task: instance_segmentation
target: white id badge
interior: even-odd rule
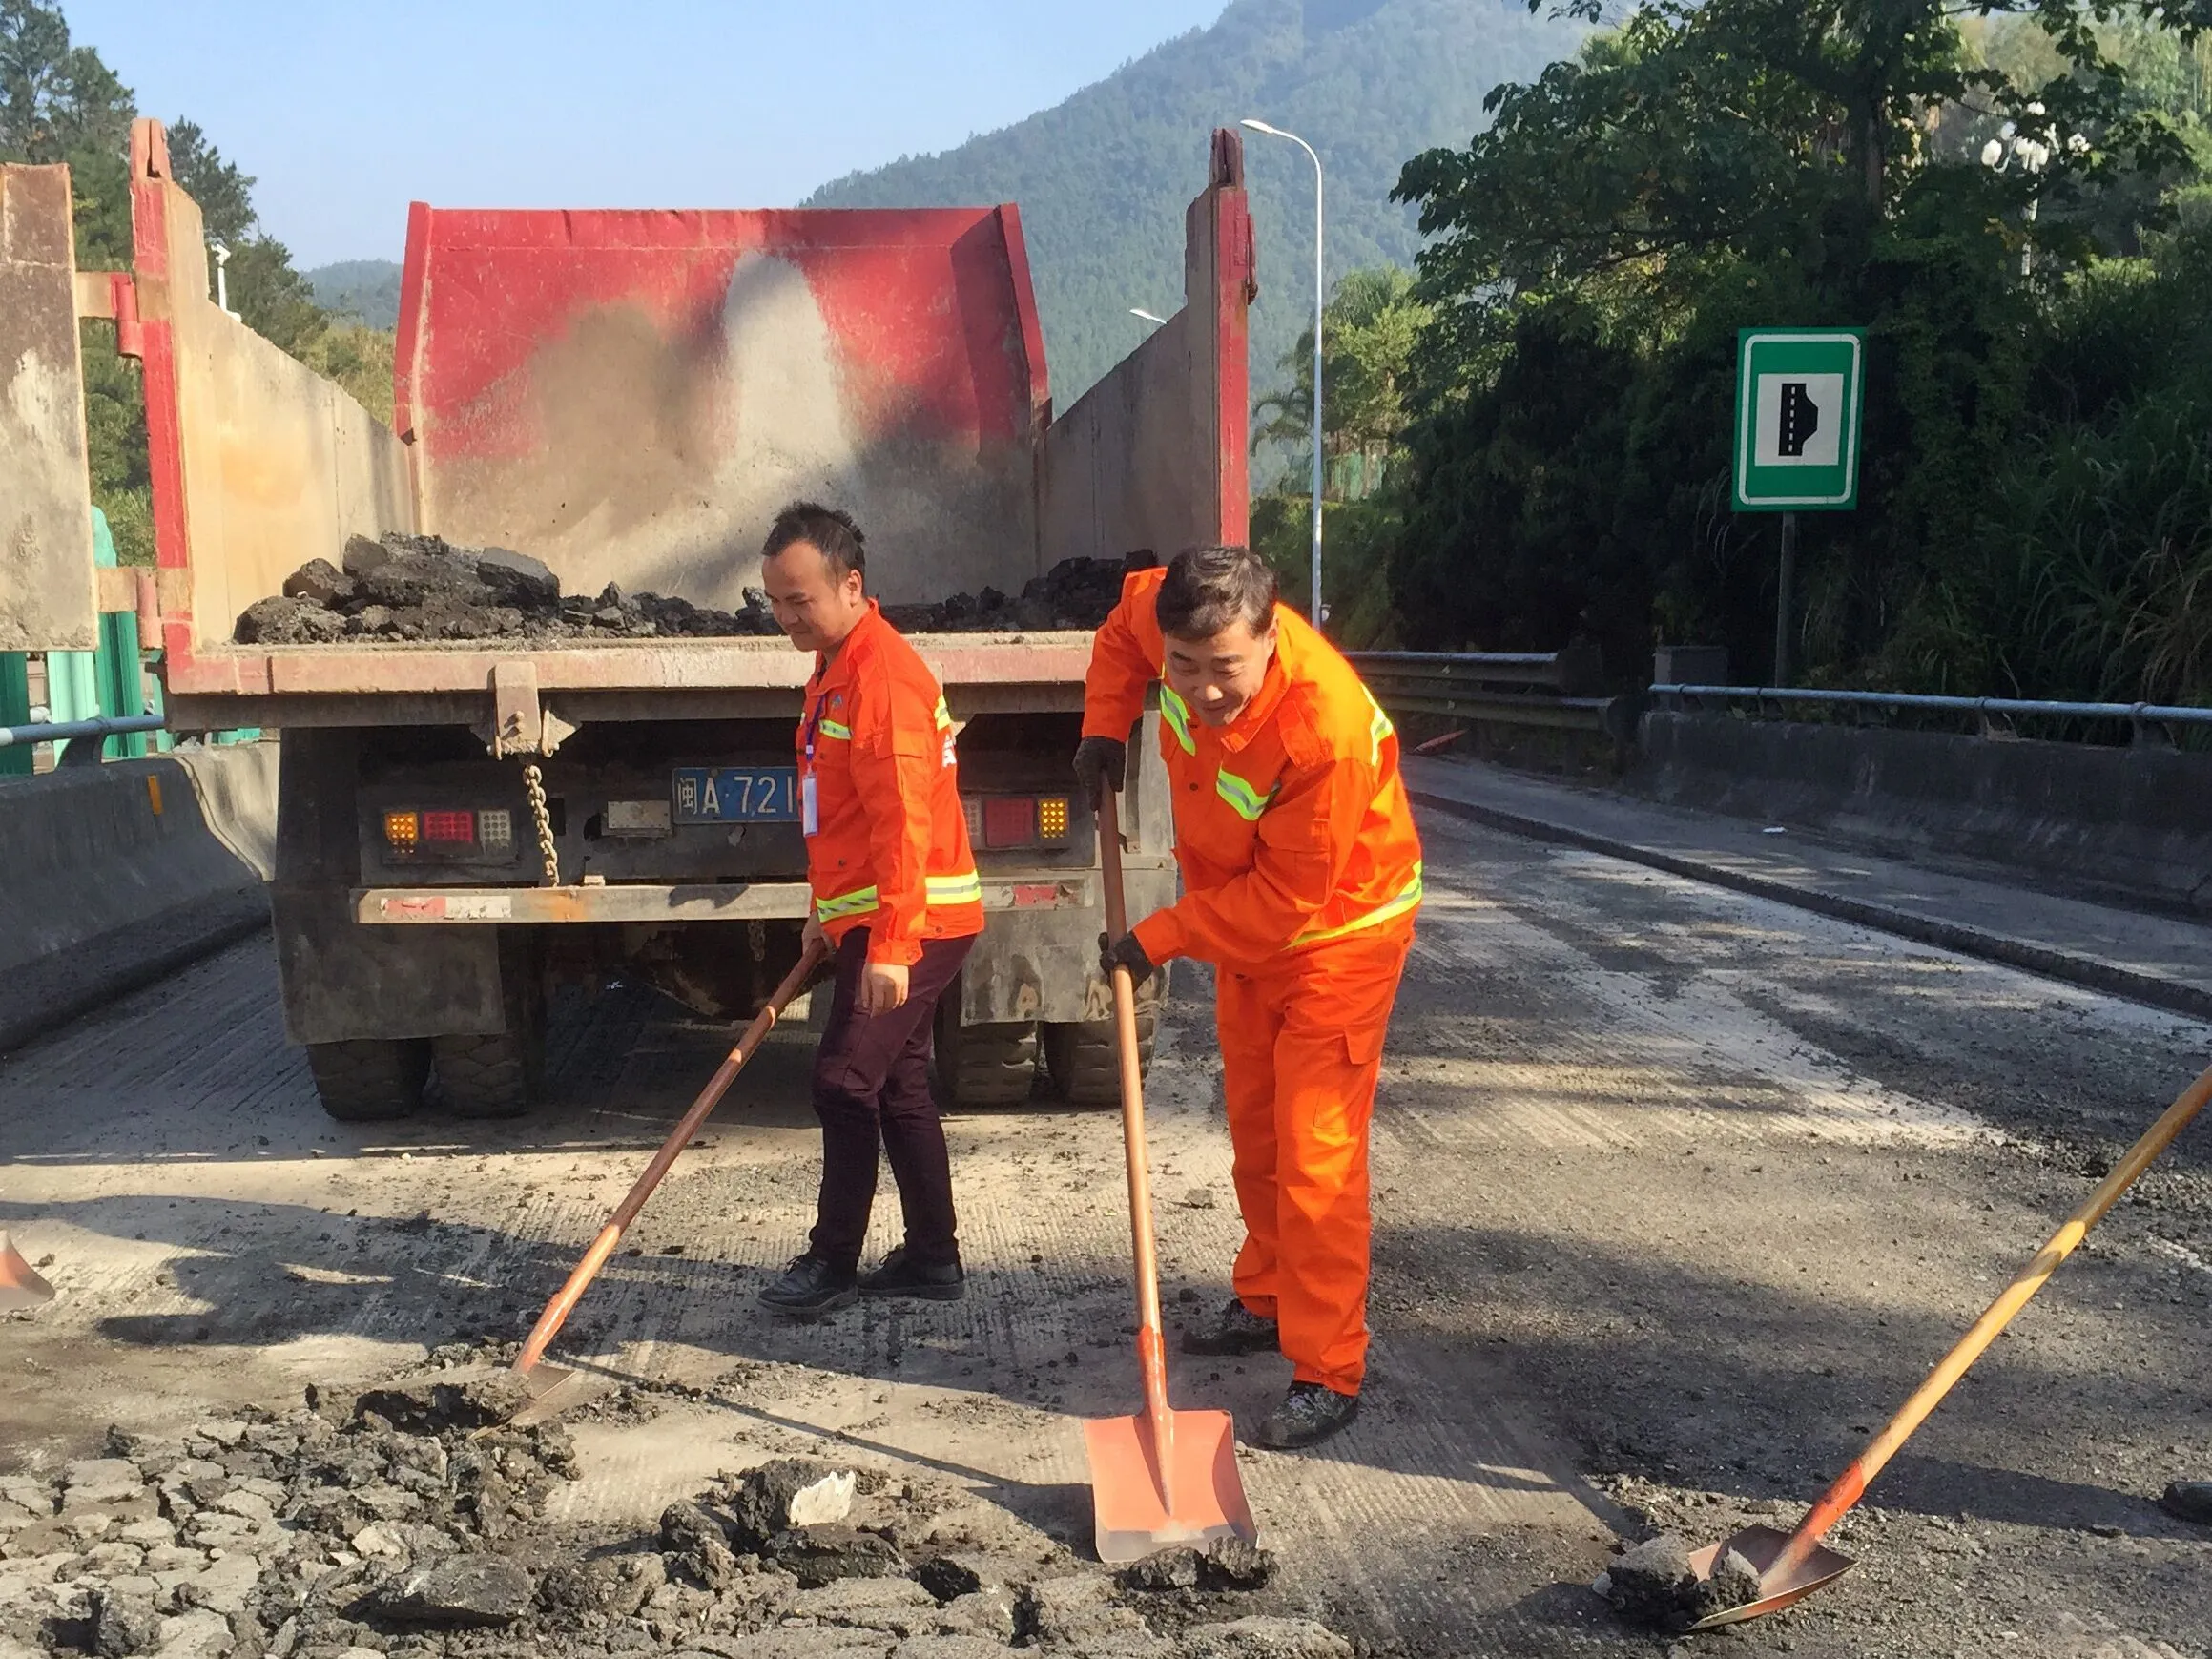
[[[819,829],[817,780],[814,774],[809,771],[802,774],[800,781],[800,809],[802,835],[810,837],[816,835]]]

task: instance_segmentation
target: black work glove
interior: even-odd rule
[[[1107,789],[1117,794],[1123,789],[1126,776],[1127,743],[1101,736],[1082,738],[1074,757],[1073,769],[1085,798],[1096,811],[1101,805],[1103,795]]]
[[[1099,935],[1100,964],[1102,975],[1110,983],[1116,966],[1126,966],[1130,973],[1133,988],[1140,987],[1156,970],[1133,931],[1115,943],[1105,932]]]

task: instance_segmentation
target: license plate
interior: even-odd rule
[[[726,822],[797,821],[798,816],[796,767],[677,767],[673,777],[674,818],[679,824]]]

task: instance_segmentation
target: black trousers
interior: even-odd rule
[[[900,1196],[909,1258],[938,1265],[959,1261],[948,1152],[927,1075],[936,1004],[959,973],[975,941],[971,938],[924,941],[921,959],[910,966],[907,1001],[890,1014],[863,1015],[856,1006],[870,934],[863,928],[847,933],[838,949],[832,1004],[814,1069],[813,1099],[823,1132],[823,1171],[810,1252],[845,1271],[858,1268],[877,1187],[879,1151],[887,1154]]]

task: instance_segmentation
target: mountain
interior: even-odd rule
[[[1042,314],[1055,405],[1064,409],[1141,340],[1147,325],[1128,314],[1134,305],[1165,316],[1181,302],[1183,208],[1204,183],[1208,132],[1251,115],[1299,135],[1318,150],[1327,173],[1326,269],[1330,282],[1354,267],[1410,262],[1419,243],[1412,213],[1387,200],[1404,160],[1428,146],[1463,143],[1484,123],[1483,97],[1501,80],[1529,80],[1580,40],[1579,26],[1530,14],[1520,0],[1232,0],[1213,26],[1178,36],[1048,110],[936,156],[912,156],[826,184],[806,201],[811,206],[1021,205]],[[1247,175],[1257,227],[1261,294],[1253,314],[1252,369],[1255,392],[1289,384],[1277,362],[1312,320],[1313,171],[1304,153],[1284,139],[1245,132]]]
[[[305,272],[317,304],[326,309],[350,314],[375,329],[395,328],[399,312],[402,268],[397,262],[379,259],[359,259],[334,263]]]

